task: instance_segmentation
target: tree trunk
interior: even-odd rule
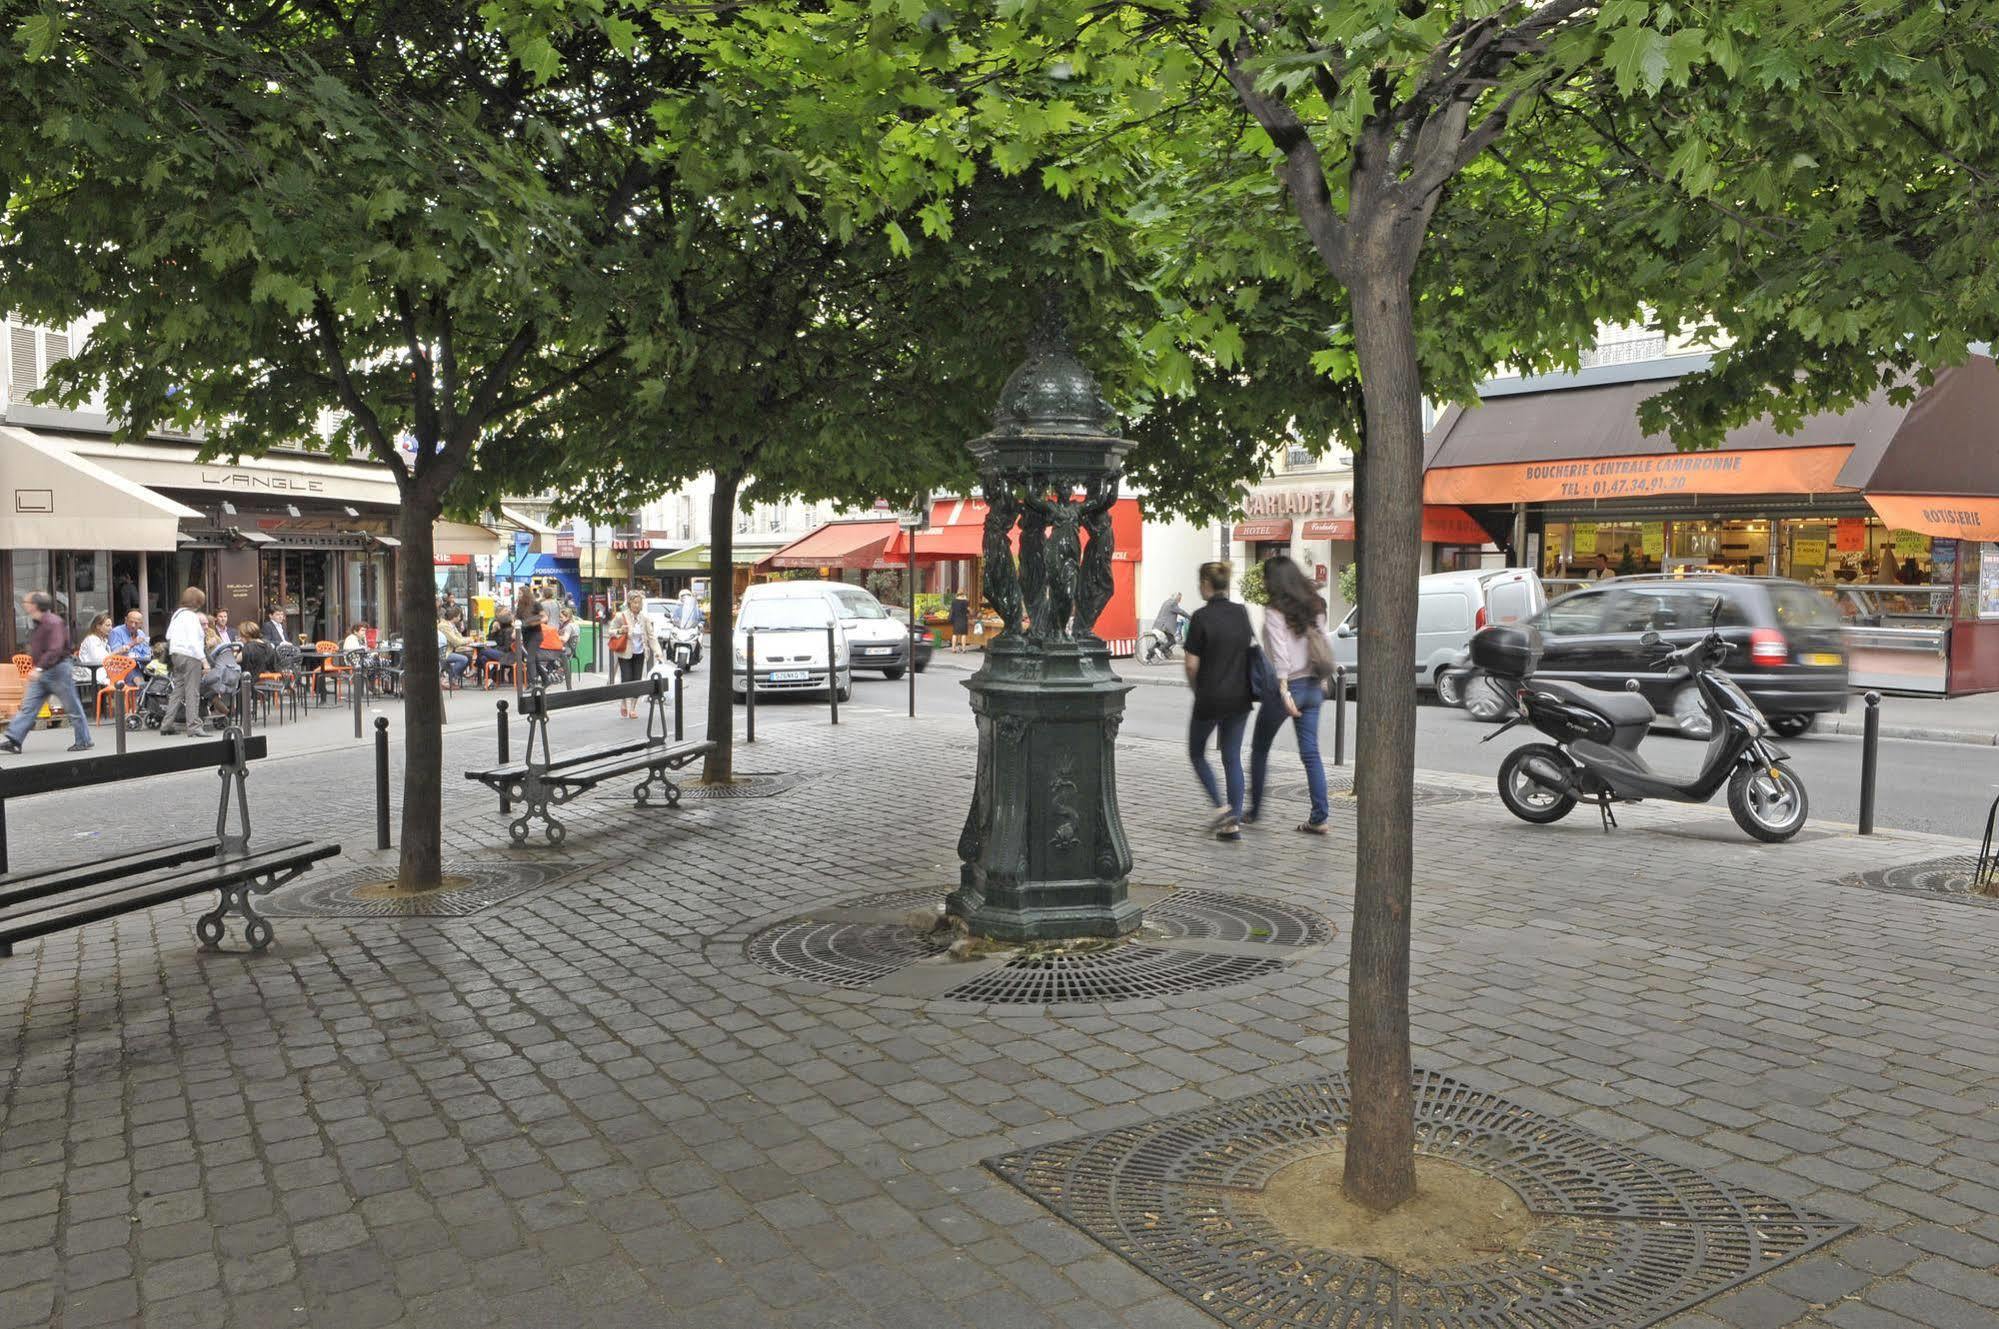
[[[406,499],[397,514],[399,600],[403,650],[404,767],[400,856],[397,886],[405,891],[435,888],[441,881],[441,800],[443,703],[436,636],[436,593],[433,563],[435,508]]]
[[[1366,462],[1358,468],[1358,546],[1361,565],[1359,675],[1365,682],[1358,709],[1356,756],[1358,807],[1357,861],[1350,960],[1348,1065],[1353,1107],[1343,1179],[1346,1196],[1371,1209],[1386,1212],[1415,1194],[1414,1140],[1408,987],[1410,972],[1413,764],[1417,699],[1411,684],[1421,540],[1422,478],[1421,394],[1408,270],[1388,255],[1385,241],[1374,253],[1357,232],[1350,293],[1366,420]]]
[[[704,783],[724,783],[733,779],[733,537],[737,496],[741,477],[717,473],[711,502],[710,523],[710,558],[711,606],[709,615],[711,672],[709,689],[707,738],[716,744],[705,760],[702,777]]]

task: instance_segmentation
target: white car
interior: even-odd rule
[[[768,599],[815,599],[827,605],[837,621],[850,653],[850,668],[879,671],[889,680],[900,678],[909,664],[910,633],[908,627],[889,613],[870,592],[859,586],[838,582],[815,580],[791,580],[759,584],[748,589],[743,600],[745,610],[752,601]]]
[[[1489,624],[1523,622],[1546,606],[1547,597],[1538,576],[1530,569],[1508,568],[1456,571],[1423,576],[1419,580],[1414,681],[1418,687],[1440,688],[1440,695],[1451,692],[1455,681],[1453,673],[1467,665],[1470,637]],[[1332,632],[1335,662],[1345,666],[1347,679],[1357,679],[1359,611],[1357,605]],[[1450,704],[1460,704],[1461,699],[1454,695],[1443,697]]]
[[[827,692],[829,672],[833,672],[838,698],[844,702],[851,697],[851,660],[849,647],[837,624],[836,610],[828,597],[757,595],[766,588],[758,585],[746,592],[734,626],[732,648],[732,691],[740,700],[750,684],[753,663],[755,688],[759,694],[786,692]]]

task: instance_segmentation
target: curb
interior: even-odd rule
[[[1880,727],[1881,738],[1980,746],[1999,746],[1999,732],[1917,724],[1901,725],[1884,722]],[[1165,666],[1132,665],[1126,661],[1130,667],[1119,675],[1123,680],[1136,685],[1185,689],[1188,685],[1180,671]],[[1854,705],[1844,713],[1823,715],[1811,733],[1859,738],[1863,734],[1864,711],[1856,693]],[[979,665],[971,663],[947,662],[943,657],[933,657],[931,668],[944,667],[967,673],[975,672]],[[981,657],[961,657],[968,660]]]

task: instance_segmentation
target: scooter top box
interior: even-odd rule
[[[1505,677],[1524,678],[1533,672],[1542,655],[1542,639],[1537,629],[1519,624],[1496,624],[1480,630],[1471,640],[1470,653],[1474,664],[1489,673]]]

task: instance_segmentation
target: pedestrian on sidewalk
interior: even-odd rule
[[[969,643],[971,606],[965,591],[961,590],[954,595],[949,608],[949,619],[951,635],[951,649],[953,653],[963,653]]]
[[[1279,730],[1289,718],[1306,774],[1311,804],[1309,818],[1296,829],[1309,834],[1328,834],[1330,813],[1326,779],[1319,749],[1319,715],[1326,696],[1324,678],[1331,673],[1331,644],[1326,635],[1327,606],[1294,561],[1280,554],[1263,563],[1263,577],[1268,598],[1263,627],[1263,649],[1272,679],[1273,695],[1262,698],[1253,732],[1247,824],[1256,825],[1261,815],[1269,752]]]
[[[624,607],[614,616],[609,629],[609,639],[616,662],[620,682],[636,682],[646,677],[656,664],[658,627],[646,612],[642,592],[634,590],[627,596]],[[638,718],[638,704],[635,698],[620,698],[620,715],[624,718]]]
[[[161,734],[181,732],[197,738],[207,737],[200,708],[200,687],[207,663],[206,651],[205,594],[199,587],[188,587],[183,591],[179,606],[169,621],[166,640],[172,687],[165,716],[160,727]]]
[[[1251,667],[1254,639],[1246,607],[1229,599],[1231,568],[1225,561],[1203,563],[1198,576],[1205,604],[1191,615],[1185,650],[1185,668],[1194,696],[1189,731],[1189,756],[1214,810],[1213,830],[1218,839],[1240,841],[1244,793],[1241,745],[1252,707]],[[1207,744],[1212,735],[1217,739],[1227,796],[1206,759]]]
[[[542,602],[533,586],[524,584],[517,595],[514,606],[513,618],[521,663],[516,686],[525,689],[540,680],[540,656],[543,619]]]
[[[77,738],[68,751],[85,751],[94,746],[76,689],[67,623],[53,610],[54,598],[46,591],[36,590],[23,595],[22,606],[32,625],[26,651],[32,663],[20,705],[0,740],[0,751],[15,754],[21,753],[23,740],[32,727],[45,702],[54,702],[71,721]]]

